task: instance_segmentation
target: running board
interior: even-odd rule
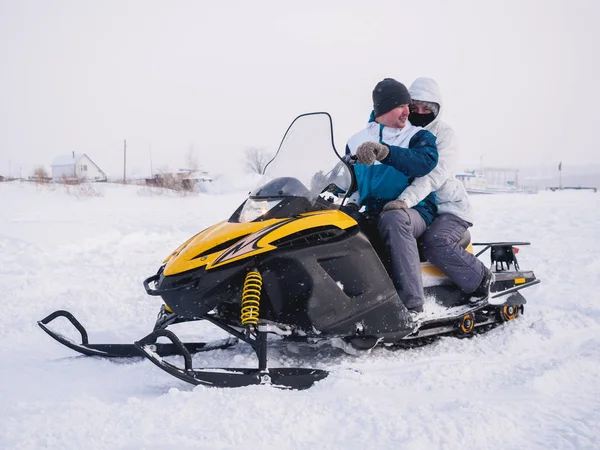
[[[87,356],[92,356],[112,358],[122,358],[141,357],[145,355],[133,344],[89,344],[88,335],[86,330],[83,326],[70,312],[62,310],[58,310],[49,315],[37,323],[47,334],[60,343],[77,352]],[[81,336],[81,343],[77,343],[48,327],[48,323],[59,317],[63,317],[69,320],[74,327],[78,330]],[[194,353],[226,348],[234,345],[239,341],[235,338],[229,338],[208,343],[186,343],[185,346],[189,353]],[[171,343],[155,343],[153,350],[158,355],[163,356],[176,355],[180,353],[179,349]]]
[[[458,326],[455,324],[445,324],[435,327],[423,329],[418,329],[415,333],[417,334],[412,334],[405,337],[400,342],[404,341],[409,342],[413,340],[417,340],[428,337],[437,336],[441,336],[447,334],[458,333]],[[476,321],[474,325],[474,329],[478,328],[482,326],[494,324],[500,322],[492,318],[486,318],[486,321]]]

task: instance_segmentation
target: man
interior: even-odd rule
[[[414,178],[424,176],[436,166],[438,157],[435,138],[430,132],[411,125],[408,120],[411,99],[408,91],[402,83],[387,77],[377,84],[373,92],[373,111],[367,127],[350,138],[346,147],[346,153],[357,157],[359,164],[354,166],[358,190],[350,196],[348,205],[343,209],[350,212],[364,206],[369,214],[379,215],[378,230],[391,259],[392,278],[400,298],[406,307],[415,314],[423,311],[424,296],[417,243],[417,239],[434,219],[436,210],[434,194],[430,194],[410,208],[399,197]]]
[[[409,90],[411,98],[409,121],[414,125],[423,127],[436,136],[439,159],[437,167],[424,177],[417,178],[401,193],[400,198],[409,208],[417,204],[435,190],[438,212],[438,216],[421,237],[424,256],[435,266],[442,270],[464,292],[469,294],[471,301],[477,301],[488,296],[493,275],[480,260],[459,245],[459,241],[473,222],[471,208],[465,187],[455,177],[455,168],[458,157],[458,149],[453,129],[440,119],[442,101],[438,85],[433,79],[423,77],[414,81]]]

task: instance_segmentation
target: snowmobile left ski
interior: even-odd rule
[[[69,311],[59,310],[52,313],[43,319],[38,321],[38,325],[49,335],[58,342],[75,351],[87,356],[95,356],[109,358],[122,358],[141,357],[144,355],[135,344],[90,344],[87,331],[83,326]],[[226,339],[208,343],[202,342],[190,342],[183,344],[187,352],[194,353],[227,348],[237,344],[237,339],[231,337]],[[67,337],[51,329],[47,324],[59,317],[64,317],[70,322],[80,334],[82,343],[78,343]],[[180,349],[171,343],[155,343],[152,349],[160,357],[180,354]],[[164,307],[160,310],[165,311]],[[164,329],[158,327],[155,329]]]
[[[305,340],[309,342],[340,340],[358,351],[381,347],[393,348],[427,343],[441,336],[471,336],[517,318],[524,310],[523,291],[539,282],[532,270],[521,270],[517,260],[518,247],[530,244],[526,242],[494,242],[482,244],[484,248],[476,256],[490,253],[490,268],[494,274],[490,295],[474,304],[440,271],[424,260],[421,267],[427,297],[433,297],[447,312],[415,321],[400,299],[386,267],[386,257],[360,227],[357,221],[338,209],[355,187],[352,160],[343,157],[335,150],[331,117],[326,113],[308,113],[296,118],[286,132],[274,159],[270,161],[259,184],[229,218],[198,233],[175,249],[143,284],[148,295],[162,298],[162,316],[151,333],[134,343],[119,350],[89,344],[82,327],[71,321],[82,333],[82,344],[76,344],[48,330],[46,325],[54,318],[52,314],[39,323],[43,329],[60,342],[84,354],[141,354],[172,376],[192,384],[219,387],[237,387],[261,384],[302,390],[325,378],[329,371],[304,367],[272,367],[268,365],[268,335],[277,335],[285,341]],[[256,368],[193,367],[200,363],[201,355],[191,356],[194,350],[205,350],[206,346],[185,344],[167,327],[177,322],[203,320],[225,331],[233,338],[250,346],[257,358]],[[460,244],[473,254],[473,244],[467,232]],[[183,357],[183,365],[164,358],[173,352]],[[166,339],[171,342],[160,348],[157,339]]]

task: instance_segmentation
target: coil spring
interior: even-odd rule
[[[242,325],[254,325],[258,324],[259,314],[260,298],[262,286],[262,277],[258,271],[252,271],[247,274],[245,280],[242,294],[241,307],[241,321]]]

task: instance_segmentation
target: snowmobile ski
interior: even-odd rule
[[[86,330],[80,322],[68,311],[59,310],[52,313],[43,319],[38,321],[38,325],[49,335],[60,343],[73,350],[87,356],[95,356],[111,358],[120,358],[141,357],[145,355],[133,344],[89,344],[88,335]],[[81,338],[81,343],[77,343],[70,339],[53,330],[46,325],[58,317],[63,317],[69,320],[74,327],[80,332]],[[185,343],[186,350],[191,353],[227,348],[236,344],[238,340],[232,337],[227,339],[206,343],[202,342],[190,343]],[[179,354],[180,350],[171,343],[155,343],[153,351],[160,356],[166,356]]]
[[[279,388],[300,390],[309,388],[316,382],[325,378],[329,374],[325,370],[306,368],[266,368],[267,359],[266,354],[267,348],[265,332],[258,331],[254,340],[243,339],[253,347],[259,360],[259,367],[255,369],[251,368],[209,368],[193,369],[192,364],[192,358],[190,352],[174,333],[168,330],[162,329],[154,331],[139,341],[135,342],[135,346],[151,361],[160,368],[175,377],[190,384],[217,387],[242,387],[254,385],[271,385]],[[184,360],[184,368],[178,367],[166,361],[154,350],[155,342],[158,337],[167,337],[179,351]]]

